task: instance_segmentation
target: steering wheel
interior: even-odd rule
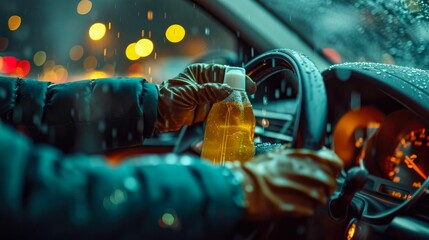
[[[245,65],[247,75],[255,81],[257,85],[273,76],[275,74],[287,70],[293,73],[292,79],[298,87],[299,91],[296,100],[297,109],[295,115],[292,140],[292,147],[297,148],[320,149],[323,143],[327,116],[327,101],[326,92],[322,77],[317,68],[307,57],[302,54],[292,50],[286,49],[276,49],[264,53],[256,57]],[[185,127],[181,130],[174,152],[179,153],[184,151],[193,143],[202,138],[203,131],[201,123],[190,127]]]
[[[275,74],[287,70],[293,73],[292,77],[298,87],[298,94],[296,100],[297,109],[296,109],[292,140],[292,147],[297,148],[320,149],[323,143],[325,132],[327,109],[327,97],[322,77],[317,68],[307,57],[302,54],[292,50],[286,49],[276,49],[264,53],[248,62],[245,66],[247,74],[258,84],[268,79]]]

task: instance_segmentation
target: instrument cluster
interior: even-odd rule
[[[349,111],[342,116],[337,123],[334,129],[332,142],[334,151],[344,160],[346,168],[357,166],[367,169],[370,174],[390,181],[393,188],[385,189],[378,190],[399,199],[405,199],[411,196],[414,191],[419,188],[424,181],[428,177],[429,169],[429,129],[417,115],[406,109],[395,111],[386,115],[374,107],[360,107],[360,108]]]

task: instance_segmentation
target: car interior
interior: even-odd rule
[[[244,67],[248,76],[257,83],[257,92],[250,96],[257,125],[255,131],[255,145],[256,155],[286,144],[294,148],[318,149],[322,146],[332,149],[343,160],[345,168],[337,178],[339,186],[325,207],[309,218],[279,220],[240,226],[230,239],[429,239],[429,72],[429,49],[429,4],[424,1],[379,1],[301,1],[258,0],[212,1],[199,0],[181,1],[146,1],[92,0],[92,9],[85,14],[76,14],[77,1],[47,5],[47,1],[8,1],[0,3],[0,22],[7,22],[14,13],[22,18],[22,31],[0,30],[0,74],[60,83],[85,79],[124,76],[143,77],[158,84],[180,72],[187,65],[198,62],[215,63]],[[185,126],[178,132],[158,133],[140,145],[122,149],[110,149],[103,153],[112,164],[118,164],[128,157],[139,154],[170,153],[200,155],[204,131],[204,122],[191,126]],[[147,57],[138,56],[134,60],[125,54],[128,44],[143,38],[152,40],[155,46]],[[170,42],[163,32],[171,24],[182,24],[186,30],[184,41],[176,43]],[[106,36],[99,42],[87,38],[88,27],[95,22],[106,23]],[[10,57],[19,62],[30,62],[29,72],[6,69]],[[375,29],[383,22],[389,22],[391,28],[404,31],[389,35],[386,28],[380,30],[381,38],[375,38]],[[349,16],[352,28],[328,19],[336,18],[347,23]],[[300,19],[300,15],[313,13],[314,22],[310,18]],[[73,58],[79,48],[85,49],[82,56]],[[364,25],[359,25],[358,19],[364,19]],[[45,53],[43,63],[38,60]],[[386,40],[393,46],[386,47]],[[361,37],[368,32],[369,38]]]

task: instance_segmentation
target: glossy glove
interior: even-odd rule
[[[337,186],[336,177],[339,173],[343,165],[341,160],[331,151],[327,149],[323,149],[318,151],[314,151],[303,149],[290,149],[280,148],[258,156],[253,160],[242,165],[238,162],[230,165],[238,175],[242,177],[244,190],[246,201],[244,218],[247,220],[267,220],[282,217],[302,217],[312,215],[318,207],[324,205]]]
[[[159,87],[158,114],[157,127],[160,132],[174,131],[178,130],[185,125],[191,125],[195,123],[204,121],[213,103],[223,100],[232,93],[232,89],[227,84],[222,84],[227,66],[215,64],[194,64],[187,67],[184,71],[174,78],[163,82]],[[248,76],[246,79],[246,93],[253,94],[256,90],[256,85]]]

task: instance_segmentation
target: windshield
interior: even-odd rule
[[[419,0],[314,0],[296,0],[292,1],[276,0],[260,0],[260,2],[268,8],[289,26],[299,33],[301,37],[317,50],[323,53],[335,63],[361,61],[394,64],[425,69],[429,69],[429,6],[427,1]]]
[[[77,80],[119,76],[136,77],[143,77],[155,83],[173,77],[191,63],[197,59],[219,49],[236,51],[236,36],[227,30],[207,14],[189,1],[153,0],[76,0],[72,1],[38,0],[1,0],[0,5],[0,74],[44,80],[58,83]]]

